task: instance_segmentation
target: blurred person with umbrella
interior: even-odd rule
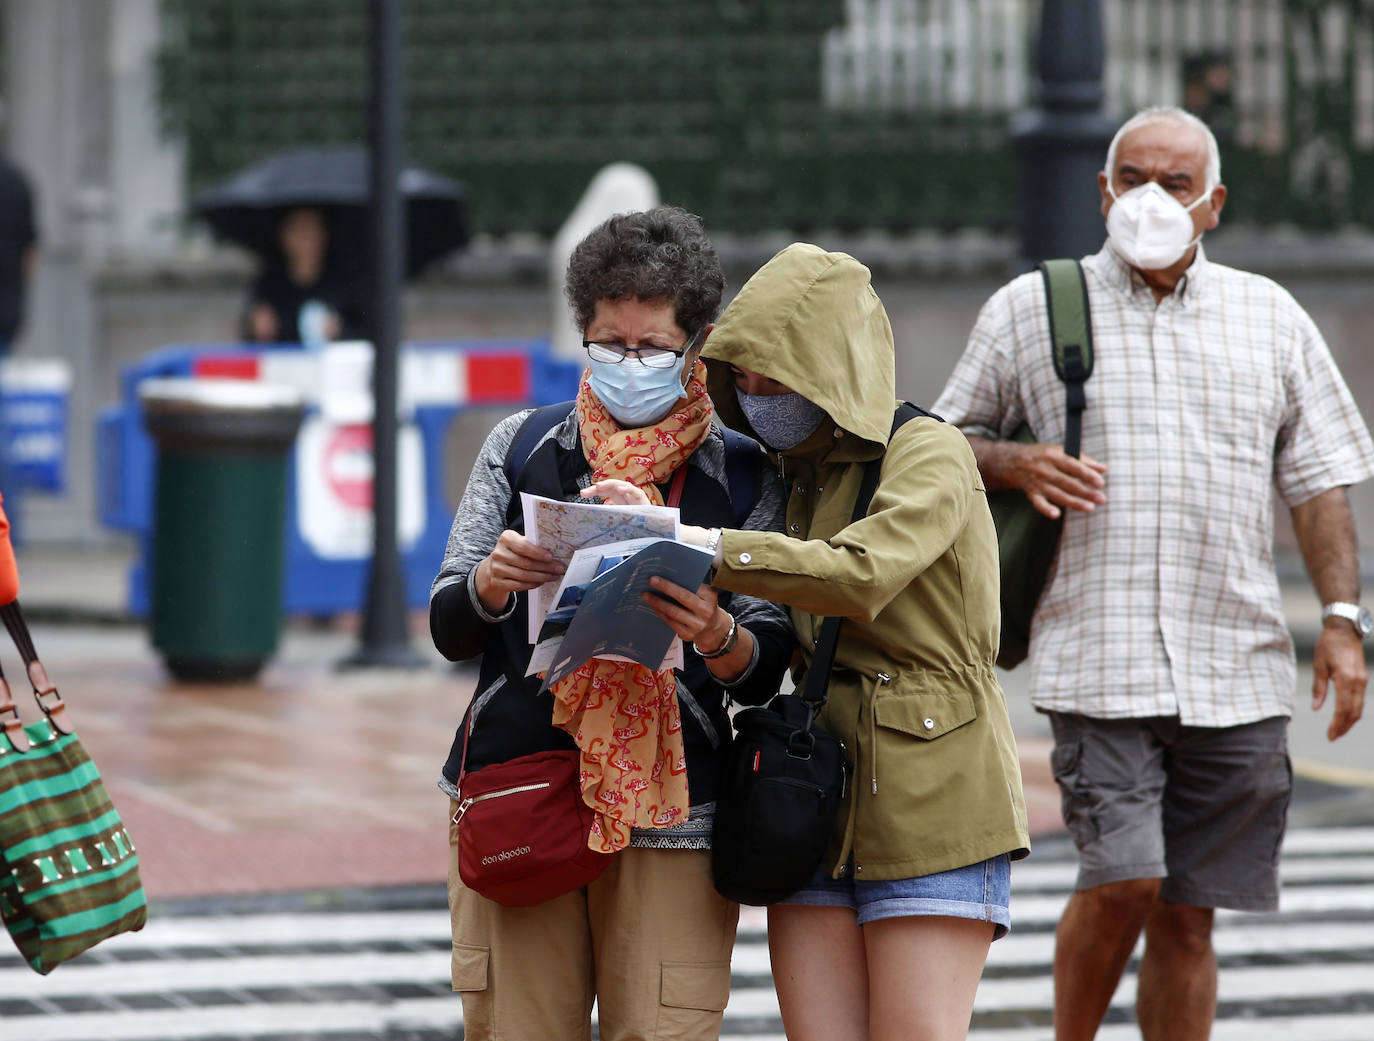
[[[279,220],[279,257],[266,262],[251,291],[241,334],[248,343],[272,343],[297,340],[312,346],[325,341],[363,338],[361,290],[354,275],[329,253],[329,233],[325,216],[320,208],[303,206],[286,209]]]
[[[252,292],[243,327],[245,339],[255,342],[291,341],[313,342],[366,335],[362,287],[370,194],[367,152],[358,146],[303,147],[274,155],[245,169],[221,185],[197,195],[192,210],[206,221],[219,239],[241,245],[261,258],[265,266]],[[465,244],[468,237],[465,191],[459,183],[414,167],[402,170],[398,187],[404,201],[407,236],[406,274],[412,277],[436,260]]]

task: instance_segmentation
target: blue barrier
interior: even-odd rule
[[[371,556],[370,393],[358,385],[359,366],[370,363],[370,346],[340,343],[312,353],[297,346],[175,345],[154,351],[121,370],[121,402],[102,408],[97,421],[98,510],[103,525],[137,534],[141,553],[130,569],[128,602],[131,612],[142,617],[149,612],[155,446],[143,428],[137,388],[145,379],[162,377],[259,379],[298,386],[310,404],[289,463],[283,602],[287,614],[328,614],[361,608]],[[408,604],[422,608],[444,552],[454,507],[444,492],[444,440],[453,421],[465,408],[495,406],[524,407],[570,398],[575,392],[581,364],[552,357],[546,340],[405,344],[402,349],[401,425],[398,448],[399,537]],[[331,389],[330,365],[353,382]]]
[[[11,480],[21,487],[61,494],[66,488],[67,436],[71,375],[67,362],[53,358],[12,358],[0,363],[0,452]]]

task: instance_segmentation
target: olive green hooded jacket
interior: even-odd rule
[[[860,881],[915,877],[974,863],[1002,853],[1023,856],[1030,848],[1018,757],[1002,691],[993,671],[1000,628],[997,540],[975,458],[962,432],[933,418],[917,416],[888,439],[896,405],[893,340],[887,317],[864,266],[847,255],[796,243],[776,255],[747,282],[718,322],[704,346],[711,395],[722,422],[756,437],[737,401],[731,364],[777,380],[824,409],[828,417],[806,441],[785,453],[769,452],[789,483],[785,533],[726,531],[722,537],[723,559],[715,585],[790,605],[802,651],[795,678],[800,688],[823,616],[844,617],[821,723],[845,742],[854,772],[831,851],[832,872],[839,877],[851,858]],[[850,523],[865,461],[882,456],[881,477],[865,519]]]

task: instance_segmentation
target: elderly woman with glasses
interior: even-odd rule
[[[466,887],[451,856],[450,897],[453,931],[453,987],[462,993],[466,1038],[589,1038],[593,1000],[603,1040],[717,1038],[727,997],[738,908],[714,892],[709,868],[709,840],[720,767],[732,735],[725,702],[760,703],[776,692],[793,647],[792,627],[783,609],[756,597],[669,585],[664,617],[684,645],[684,667],[657,670],[621,660],[594,658],[541,694],[539,676],[524,676],[531,653],[525,620],[527,592],[562,575],[561,565],[524,535],[519,492],[578,502],[592,484],[612,477],[632,483],[654,504],[678,505],[684,525],[779,530],[784,516],[780,482],[756,445],[733,434],[729,443],[715,420],[699,355],[721,305],[721,266],[698,218],[672,206],[612,217],[582,240],[571,255],[565,287],[590,360],[575,399],[533,438],[528,426],[550,410],[519,412],[496,425],[481,450],[453,524],[448,549],[431,594],[430,624],[435,645],[449,660],[483,659],[475,697],[458,730],[439,785],[454,798],[461,773],[542,750],[580,749],[582,800],[596,813],[588,845],[609,860],[594,881],[529,908],[504,907]]]

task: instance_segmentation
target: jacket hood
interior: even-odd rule
[[[793,243],[774,256],[746,282],[710,333],[701,355],[708,362],[708,389],[722,421],[735,429],[754,434],[738,403],[730,364],[776,379],[823,409],[839,428],[879,446],[887,445],[895,403],[894,345],[888,317],[872,285],[869,269],[847,254],[826,251],[807,243]]]

